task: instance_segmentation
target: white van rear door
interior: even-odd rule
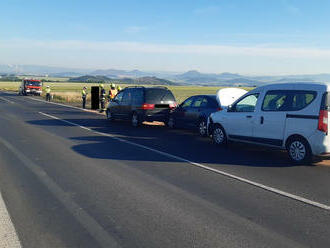
[[[284,140],[286,135],[295,134],[300,134],[308,138],[314,131],[317,124],[317,120],[313,119],[310,112],[311,106],[307,108],[311,103],[315,104],[314,100],[317,95],[317,91],[295,90],[271,90],[266,92],[264,100],[262,104],[258,122],[256,122],[254,130],[254,136],[256,141],[265,144],[279,146],[284,146]]]

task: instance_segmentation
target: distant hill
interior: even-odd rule
[[[137,70],[125,71],[127,70],[106,69],[108,70],[96,70],[90,73],[92,75],[97,75],[111,77],[119,78],[122,77],[135,77],[135,78],[147,76],[153,76],[149,73],[148,73]]]
[[[96,76],[86,75],[84,76],[77,77],[71,78],[70,77],[69,82],[84,82],[88,83],[103,82],[110,82],[111,80],[111,79],[105,76]]]
[[[169,80],[157,78],[158,77],[150,77],[130,78],[111,78],[104,76],[100,76],[84,75],[86,76],[77,77],[69,79],[70,82],[84,82],[89,83],[102,82],[107,83],[114,82],[112,83],[130,84],[134,84],[139,85],[143,84],[148,85],[175,85],[177,84]]]
[[[175,85],[177,84],[169,80],[157,78],[158,77],[141,77],[136,79],[135,80],[137,84],[142,84],[159,85]]]
[[[54,77],[77,77],[85,75],[85,73],[73,72],[60,72],[56,73],[50,73],[49,76]]]
[[[162,79],[155,77],[142,77],[138,78],[130,78],[112,79],[113,83],[114,82],[125,84],[130,84],[143,85],[141,84],[148,85],[176,85],[178,84],[169,80],[163,79]]]
[[[88,75],[90,81],[96,82],[101,81],[106,81],[121,80],[125,83],[132,84],[141,84],[141,80],[147,84],[172,85],[170,84],[191,85],[198,85],[205,86],[209,85],[216,86],[229,86],[233,85],[252,86],[258,86],[273,83],[306,82],[310,82],[314,83],[321,82],[330,82],[330,73],[316,74],[286,75],[266,76],[258,76],[242,75],[228,72],[218,73],[203,73],[196,70],[191,70],[183,73],[169,72],[163,72],[159,71],[155,72],[149,72],[138,70],[129,70],[107,69],[98,70],[65,68],[48,66],[28,65],[0,65],[0,74],[18,76],[43,76],[72,78],[71,82],[87,82],[86,75]]]

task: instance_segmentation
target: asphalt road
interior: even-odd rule
[[[325,165],[311,166],[291,166],[284,152],[251,146],[232,144],[227,148],[216,147],[209,139],[199,137],[191,131],[169,130],[165,127],[145,125],[136,129],[124,122],[108,122],[103,116],[81,110],[34,100],[29,97],[0,92],[0,190],[22,247],[213,247],[330,247],[330,167]]]

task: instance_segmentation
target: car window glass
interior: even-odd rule
[[[145,91],[145,99],[147,103],[152,103],[162,101],[175,101],[175,99],[171,91],[165,88],[146,88]]]
[[[143,103],[143,92],[142,88],[138,89],[133,89],[131,90],[132,94],[132,104],[137,105],[139,105]]]
[[[281,109],[287,109],[289,99],[288,95],[284,92],[280,92],[276,93],[276,92],[274,93],[267,93],[264,99],[262,110],[267,111],[278,111]]]
[[[330,104],[330,92],[325,92],[322,97],[321,110],[328,110],[329,112],[330,108],[329,106]]]
[[[186,107],[190,107],[192,103],[193,99],[194,98],[190,98],[188,99],[182,103],[181,107],[186,108]]]
[[[123,97],[123,95],[125,91],[121,91],[123,92],[119,92],[114,99],[119,102],[121,102]]]
[[[233,109],[235,113],[236,112],[254,112],[257,102],[259,94],[257,93],[255,94],[249,95],[245,97],[235,104]]]
[[[309,105],[315,98],[316,96],[316,92],[312,91],[285,90],[272,90],[274,91],[269,91],[267,92],[263,102],[262,109],[264,111],[297,111],[302,109]]]
[[[192,106],[196,108],[202,107],[201,106],[203,99],[203,97],[198,97],[194,99],[196,100],[194,101]]]
[[[201,105],[201,107],[208,107],[209,106],[209,102],[207,98],[205,96],[202,100]]]
[[[131,99],[131,90],[129,89],[130,90],[126,90],[124,93],[122,100],[122,102],[128,104],[126,103],[130,103]]]
[[[302,93],[298,93],[294,94],[293,100],[292,103],[292,111],[300,110],[304,108],[308,105],[314,100],[316,94],[308,93],[300,92]]]

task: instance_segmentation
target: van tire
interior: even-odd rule
[[[224,129],[221,125],[215,123],[212,129],[212,139],[215,144],[219,146],[223,146],[227,145],[227,138],[226,133]]]
[[[312,154],[310,146],[308,142],[303,137],[299,136],[291,136],[286,143],[287,152],[290,159],[293,164],[301,165],[306,164],[310,164],[312,161]]]

